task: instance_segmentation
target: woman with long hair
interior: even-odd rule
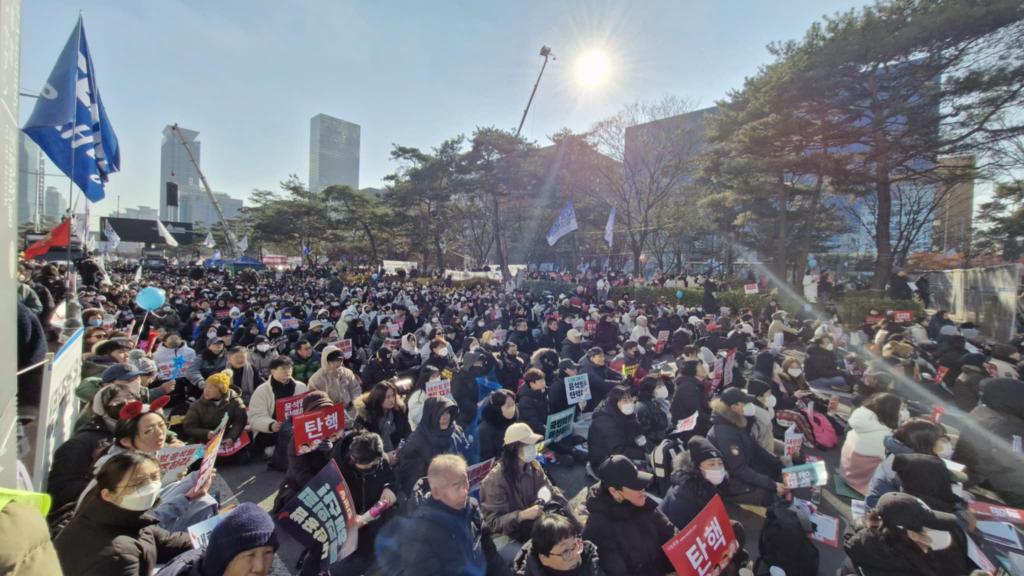
[[[359,396],[355,401],[356,422],[354,428],[379,434],[383,442],[386,456],[390,465],[397,465],[396,455],[398,447],[409,435],[411,431],[404,403],[393,380],[386,380],[375,384],[370,391]]]

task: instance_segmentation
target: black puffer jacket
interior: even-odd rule
[[[374,549],[374,542],[379,531],[385,523],[397,516],[400,506],[402,493],[398,486],[397,476],[385,458],[377,468],[365,472],[357,469],[348,458],[342,457],[347,450],[347,444],[343,443],[335,450],[334,458],[338,463],[342,474],[349,488],[357,514],[363,514],[376,504],[385,488],[390,488],[393,493],[400,498],[399,503],[392,506],[378,519],[360,528],[356,554],[366,557],[372,557]]]
[[[549,402],[548,394],[547,390],[541,391],[534,390],[525,382],[518,392],[518,400],[517,404],[519,413],[519,421],[527,423],[535,434],[544,434],[548,414]]]
[[[604,401],[595,409],[588,437],[589,461],[595,472],[608,456],[617,454],[622,455],[634,460],[643,459],[645,454],[644,449],[635,441],[641,434],[639,423],[635,414],[627,416],[621,412],[616,404]]]
[[[710,426],[710,408],[706,399],[703,383],[694,376],[680,374],[674,382],[675,390],[670,407],[670,414],[673,424],[690,416],[696,411],[699,415],[697,425],[693,432],[697,435],[705,435]]]
[[[493,406],[488,401],[481,412],[481,419],[477,434],[480,452],[480,460],[482,461],[501,455],[505,431],[515,420],[506,420],[502,414],[501,408]]]
[[[945,571],[940,562],[923,553],[917,546],[904,543],[891,543],[885,539],[880,531],[865,528],[845,537],[844,547],[848,557],[844,565],[845,570],[842,574],[856,574],[854,567],[860,569],[865,576],[950,576],[963,574],[953,571]]]
[[[52,498],[51,510],[56,511],[66,504],[76,501],[93,478],[93,464],[102,452],[112,441],[113,435],[99,417],[95,417],[92,421],[74,433],[72,437],[59,446],[55,452],[48,478],[48,492]]]
[[[458,423],[464,428],[468,428],[475,419],[477,415],[479,396],[479,386],[476,379],[484,376],[494,369],[496,362],[493,356],[489,353],[479,351],[475,352],[467,352],[463,358],[463,367],[455,374],[451,383],[453,396],[457,404],[459,411]]]
[[[676,470],[672,473],[672,486],[667,493],[659,508],[676,528],[681,529],[686,527],[703,509],[713,498],[717,493],[717,489],[701,475],[700,470],[694,469],[688,457],[686,458],[687,468]]]
[[[987,482],[990,487],[1013,507],[1024,507],[1024,455],[1012,452],[1013,435],[1024,437],[1024,381],[1007,378],[990,378],[981,381],[981,403],[971,411],[964,423],[953,459],[967,466],[967,470],[972,484]]]
[[[607,576],[665,575],[674,570],[660,547],[676,534],[672,524],[658,509],[654,501],[648,498],[643,507],[637,507],[627,501],[616,502],[599,482],[590,488],[586,504],[590,516],[582,535],[583,539],[594,543],[600,553],[600,566]]]
[[[461,427],[457,424],[458,408],[450,399],[443,397],[427,398],[424,405],[421,423],[409,437],[399,453],[398,477],[400,485],[406,492],[410,491],[419,478],[426,476],[430,461],[439,454],[464,452],[468,445],[467,439]],[[451,423],[445,431],[440,429],[440,419],[445,412],[451,412]]]
[[[804,363],[804,368],[807,381],[823,378],[834,377],[840,375],[837,365],[837,359],[834,351],[826,349],[816,344],[807,347],[807,357]]]
[[[594,410],[612,388],[623,382],[623,376],[619,373],[612,370],[606,365],[601,366],[594,364],[590,358],[586,357],[580,363],[580,369],[579,373],[587,375],[592,398],[587,402],[586,411],[590,411]]]
[[[759,445],[749,432],[745,418],[733,412],[719,400],[715,400],[713,404],[712,427],[707,437],[722,455],[729,478],[727,495],[739,495],[750,491],[756,487],[775,493],[777,480],[781,479],[781,463],[779,459]]]

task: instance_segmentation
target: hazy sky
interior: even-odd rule
[[[273,188],[291,173],[308,178],[309,118],[321,112],[362,125],[360,187],[381,186],[382,177],[396,169],[388,156],[393,143],[431,148],[446,138],[483,126],[516,127],[541,63],[539,47],[549,45],[558,59],[549,64],[522,133],[540,142],[564,126],[579,132],[630,102],[674,95],[708,107],[770,60],[765,45],[773,41],[800,38],[808,25],[822,16],[855,7],[864,2],[833,0],[709,0],[614,2],[526,1],[402,1],[366,2],[275,0],[23,0],[21,85],[24,90],[39,91],[82,10],[102,96],[122,149],[122,171],[112,176],[106,200],[95,206],[94,215],[113,211],[118,195],[122,207],[158,206],[161,128],[173,122],[200,132],[203,168],[214,190],[245,198],[253,188]],[[600,49],[608,55],[611,76],[604,86],[584,90],[577,78],[576,63],[584,53]],[[23,97],[21,117],[26,121],[34,101]]]

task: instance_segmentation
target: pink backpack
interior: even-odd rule
[[[813,431],[814,441],[817,446],[823,449],[828,449],[834,447],[838,444],[838,435],[833,425],[826,415],[819,412],[821,411],[804,409],[802,412],[806,417]]]

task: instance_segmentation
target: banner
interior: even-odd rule
[[[758,284],[755,283],[751,284],[744,284],[744,290],[746,295],[753,295],[758,294],[759,290]]]
[[[589,377],[586,373],[573,376],[566,377],[564,381],[565,385],[567,403],[570,405],[575,405],[581,402],[590,400],[592,396],[589,384]]]
[[[709,504],[683,530],[661,547],[675,569],[677,576],[718,576],[729,562],[739,547],[724,505],[719,495],[715,495]]]
[[[336,345],[343,354],[345,359],[350,359],[352,356],[353,344],[351,339],[344,339],[337,342]]]
[[[201,456],[204,445],[200,444],[194,444],[183,446],[166,446],[157,452],[155,456],[159,464],[162,476],[162,483],[167,484],[179,480],[182,475],[195,460]]]
[[[278,525],[293,536],[304,547],[314,551],[318,547],[322,547],[320,565],[323,570],[354,552],[358,542],[358,534],[356,526],[356,513],[349,488],[343,478],[336,462],[332,460],[306,484],[295,498],[288,502],[277,516]],[[314,561],[314,557],[307,557],[307,562]]]
[[[74,424],[78,417],[80,402],[74,393],[81,381],[82,353],[82,340],[84,329],[79,328],[61,347],[56,353],[47,355],[47,360],[43,370],[41,395],[34,448],[35,448],[32,476],[37,490],[45,491],[47,478],[56,448],[71,437],[74,431]]]
[[[446,397],[454,400],[451,391],[451,387],[450,380],[444,379],[431,381],[426,382],[425,389],[428,398],[441,397]]]
[[[544,441],[545,445],[558,441],[568,436],[572,433],[573,423],[576,407],[571,407],[564,410],[549,415],[546,422]]]
[[[202,461],[199,472],[196,476],[196,482],[188,494],[188,499],[195,499],[199,490],[209,479],[213,472],[219,449],[226,427],[229,415],[225,414],[217,428],[213,437],[206,443]]]
[[[469,481],[469,488],[470,492],[478,489],[483,480],[494,466],[496,463],[496,458],[492,458],[471,466],[467,468],[467,473]]]
[[[315,449],[325,440],[336,441],[344,431],[345,417],[344,407],[341,403],[333,406],[307,413],[297,414],[292,418],[293,428],[293,437],[296,453],[300,455],[307,453]]]
[[[302,412],[302,404],[303,400],[310,392],[303,393],[280,399],[275,401],[275,420],[281,424],[293,416]]]
[[[670,331],[666,330],[662,330],[658,332],[655,348],[655,352],[659,354],[663,352],[665,345],[668,343],[670,335]]]
[[[899,323],[909,323],[913,321],[914,311],[910,310],[897,310],[893,312],[893,318],[894,322]]]
[[[616,215],[616,207],[612,206],[611,210],[610,210],[604,233],[604,239],[607,245],[611,248],[613,244],[614,227]]]
[[[224,518],[224,514],[218,514],[187,528],[188,534],[194,549],[201,550],[207,547],[210,534],[216,526],[222,522]]]
[[[549,230],[546,239],[549,246],[553,246],[559,239],[570,232],[578,229],[578,226],[572,201],[568,201]]]
[[[828,475],[824,461],[816,461],[816,462],[783,468],[782,471],[783,484],[788,488],[793,489],[820,486],[827,484],[828,480]]]

